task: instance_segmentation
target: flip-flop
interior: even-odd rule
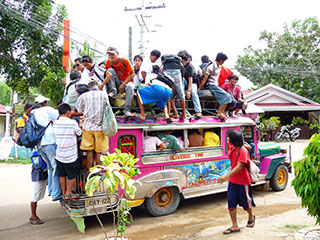
[[[230,234],[240,232],[240,229],[236,230],[231,230],[233,229],[229,228],[222,233],[226,235]]]
[[[29,220],[30,224],[35,225],[40,225],[44,223],[42,220],[38,219],[32,219],[30,218]]]
[[[179,115],[175,115],[171,114],[170,117],[175,119],[179,119],[181,117]]]
[[[172,122],[173,121],[169,118],[167,118],[164,120],[168,123],[166,124],[171,124]]]
[[[143,119],[140,114],[134,114],[134,118],[135,116],[138,120],[143,121],[147,120],[146,119],[146,117]]]
[[[249,228],[253,228],[255,225],[255,221],[256,217],[254,215],[254,220],[253,221],[249,221],[248,219],[247,226]],[[251,226],[251,224],[252,224],[252,225]]]

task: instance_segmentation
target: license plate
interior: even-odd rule
[[[98,206],[105,205],[110,205],[109,199],[106,197],[100,197],[102,198],[98,198],[90,199],[86,200],[86,207]]]

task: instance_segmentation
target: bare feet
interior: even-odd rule
[[[217,113],[217,116],[225,120],[229,118],[223,113]]]
[[[144,121],[146,119],[145,115],[135,113],[137,114],[134,115],[138,118],[139,118]]]

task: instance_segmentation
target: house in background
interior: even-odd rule
[[[319,122],[320,110],[320,104],[309,99],[284,89],[272,84],[269,84],[257,90],[253,91],[243,91],[244,97],[246,101],[250,104],[254,104],[260,108],[264,110],[264,117],[269,118],[273,116],[279,116],[281,120],[281,125],[291,124],[293,117],[300,117],[306,120],[311,120],[311,118],[316,118]]]
[[[3,137],[5,135],[5,131],[6,117],[6,111],[5,106],[0,104],[0,137]]]

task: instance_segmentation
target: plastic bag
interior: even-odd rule
[[[104,134],[105,135],[110,137],[115,135],[117,132],[117,121],[114,115],[111,107],[107,98],[106,98],[104,102],[104,109],[102,121],[102,130]]]

